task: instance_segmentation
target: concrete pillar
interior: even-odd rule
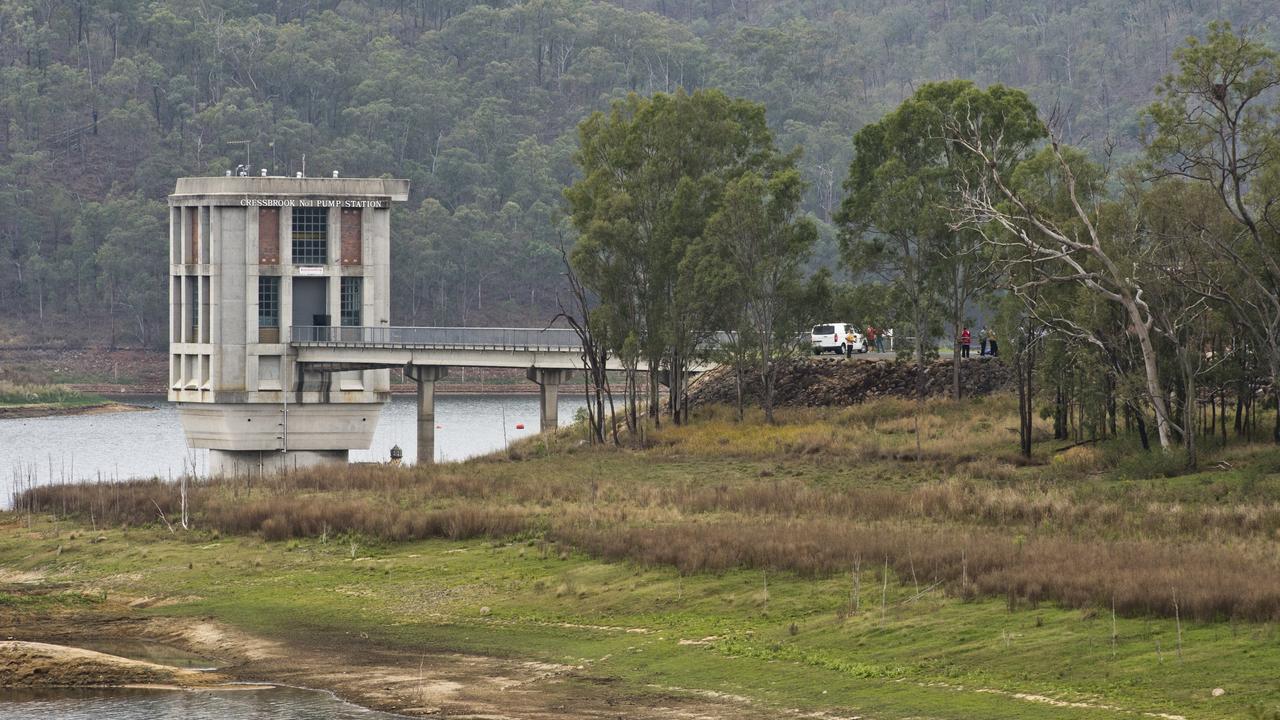
[[[558,427],[558,390],[561,383],[569,380],[571,371],[551,369],[528,368],[527,373],[528,379],[540,385],[540,432],[552,432]]]
[[[439,366],[409,366],[405,367],[405,375],[417,383],[417,421],[416,446],[417,464],[434,464],[435,450],[434,434],[435,426],[434,399],[434,388],[435,382],[447,376],[448,368]]]

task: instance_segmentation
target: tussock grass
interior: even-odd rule
[[[765,424],[760,411],[748,411],[747,422],[738,422],[731,408],[698,408],[693,425],[682,427],[668,426],[654,432],[651,437],[656,453],[667,456],[712,454],[756,458],[816,456],[852,460],[925,460],[951,463],[993,459],[1015,463],[1020,462],[1010,436],[1016,438],[1017,424],[1007,398],[984,398],[982,403],[933,399],[925,402],[918,419],[916,402],[898,399],[886,399],[845,408],[796,408],[779,413],[780,422],[773,426]],[[917,424],[921,438],[921,448],[916,444]]]
[[[1008,398],[989,398],[979,404],[929,401],[921,418],[923,457],[915,459],[916,404],[897,400],[848,408],[786,410],[773,428],[754,417],[740,424],[728,408],[701,409],[693,425],[653,431],[652,446],[644,450],[575,447],[569,434],[547,439],[544,457],[515,462],[500,456],[457,465],[398,468],[379,466],[322,467],[261,478],[220,478],[189,483],[189,504],[197,527],[279,540],[350,533],[389,541],[444,538],[539,536],[608,558],[709,573],[747,566],[817,576],[848,572],[852,563],[888,562],[903,580],[937,582],[956,596],[996,595],[1014,604],[1053,601],[1072,607],[1107,606],[1128,614],[1172,614],[1175,592],[1184,616],[1279,620],[1280,570],[1274,543],[1280,539],[1280,450],[1241,445],[1223,452],[1221,467],[1190,476],[1168,468],[1168,459],[1135,458],[1130,441],[1114,441],[1054,452],[1052,445],[1038,447],[1035,463],[1021,464],[1012,456],[1013,405]],[[155,481],[36,487],[18,498],[15,506],[107,524],[155,524],[160,513],[176,518],[181,500],[176,485]]]
[[[691,523],[658,527],[557,527],[551,531],[556,539],[608,559],[674,566],[686,573],[748,568],[794,572],[805,577],[824,577],[886,562],[902,583],[944,583],[954,594],[1007,596],[1012,605],[1022,601],[1034,606],[1049,599],[1067,607],[1113,606],[1121,614],[1173,615],[1176,601],[1180,615],[1205,620],[1238,618],[1280,620],[1280,565],[1245,546],[1172,545],[1151,541],[1109,542],[1079,540],[1068,537],[1013,538],[989,531],[879,524],[855,525],[829,520],[796,520],[745,525],[741,523]]]
[[[102,402],[103,398],[96,395],[84,394],[61,385],[33,384],[22,384],[0,380],[0,405],[56,404],[71,405],[80,405]]]

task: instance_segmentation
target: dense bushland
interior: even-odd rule
[[[90,338],[149,344],[164,342],[163,262],[151,241],[164,235],[163,199],[178,175],[220,173],[242,163],[291,176],[306,160],[309,172],[399,176],[412,179],[414,198],[396,220],[393,306],[399,323],[543,322],[556,312],[557,239],[551,222],[563,186],[572,181],[575,125],[623,94],[713,87],[765,104],[782,148],[805,148],[798,166],[808,187],[804,206],[824,230],[814,265],[835,264],[832,224],[855,130],[879,118],[923,82],[959,76],[1027,88],[1035,101],[1061,107],[1071,137],[1085,137],[1100,147],[1114,137],[1131,153],[1141,130],[1136,115],[1170,65],[1170,50],[1217,18],[1275,33],[1276,9],[1267,3],[1122,4],[1101,0],[977,3],[783,1],[764,3],[575,0],[416,2],[261,0],[231,3],[19,1],[0,5],[0,182],[14,191],[0,194],[0,311],[34,337],[66,338],[53,319],[70,318]]]

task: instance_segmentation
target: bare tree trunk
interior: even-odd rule
[[[772,352],[772,338],[768,335],[769,329],[765,328],[760,334],[761,362],[762,399],[766,422],[771,425],[775,424],[774,405],[775,382],[776,378]]]
[[[735,377],[736,404],[737,412],[737,420],[741,423],[744,419],[744,399],[743,374],[741,365],[735,363],[734,373]]]
[[[1123,302],[1126,311],[1130,318],[1132,331],[1137,339],[1142,352],[1147,390],[1151,402],[1156,413],[1157,433],[1161,448],[1167,451],[1171,446],[1169,419],[1166,399],[1160,381],[1155,350],[1150,335],[1150,325],[1141,318],[1141,312],[1132,298],[1126,297]]]
[[[1186,398],[1183,407],[1183,432],[1184,444],[1187,455],[1186,462],[1187,469],[1194,470],[1197,466],[1197,434],[1195,426],[1197,405],[1196,398],[1195,374],[1183,352],[1183,370],[1186,394]]]
[[[955,344],[952,367],[952,396],[954,400],[961,400],[960,369],[960,354],[959,339],[963,317],[963,295],[961,291],[962,271],[957,261],[954,271],[952,305],[953,336]]]
[[[1274,443],[1280,444],[1280,354],[1273,352],[1269,358],[1272,389],[1272,395],[1276,402],[1276,414],[1272,439]]]

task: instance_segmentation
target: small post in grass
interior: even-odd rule
[[[887,561],[887,555],[885,558],[883,573],[882,598],[881,611],[881,625],[883,626],[885,619],[885,615],[887,596],[887,590],[888,578],[887,574],[888,570]]]
[[[855,561],[853,572],[853,583],[852,592],[850,600],[850,605],[854,614],[860,612],[860,588],[861,576],[860,569],[861,561],[859,556]]]
[[[1114,593],[1111,599],[1111,626],[1112,624],[1111,641],[1112,656],[1114,660],[1116,654],[1117,634]]]
[[[1180,610],[1176,595],[1176,588],[1171,588],[1173,596],[1173,602],[1175,613],[1175,618],[1177,633],[1177,655],[1179,662],[1182,662],[1182,629],[1180,619]]]

